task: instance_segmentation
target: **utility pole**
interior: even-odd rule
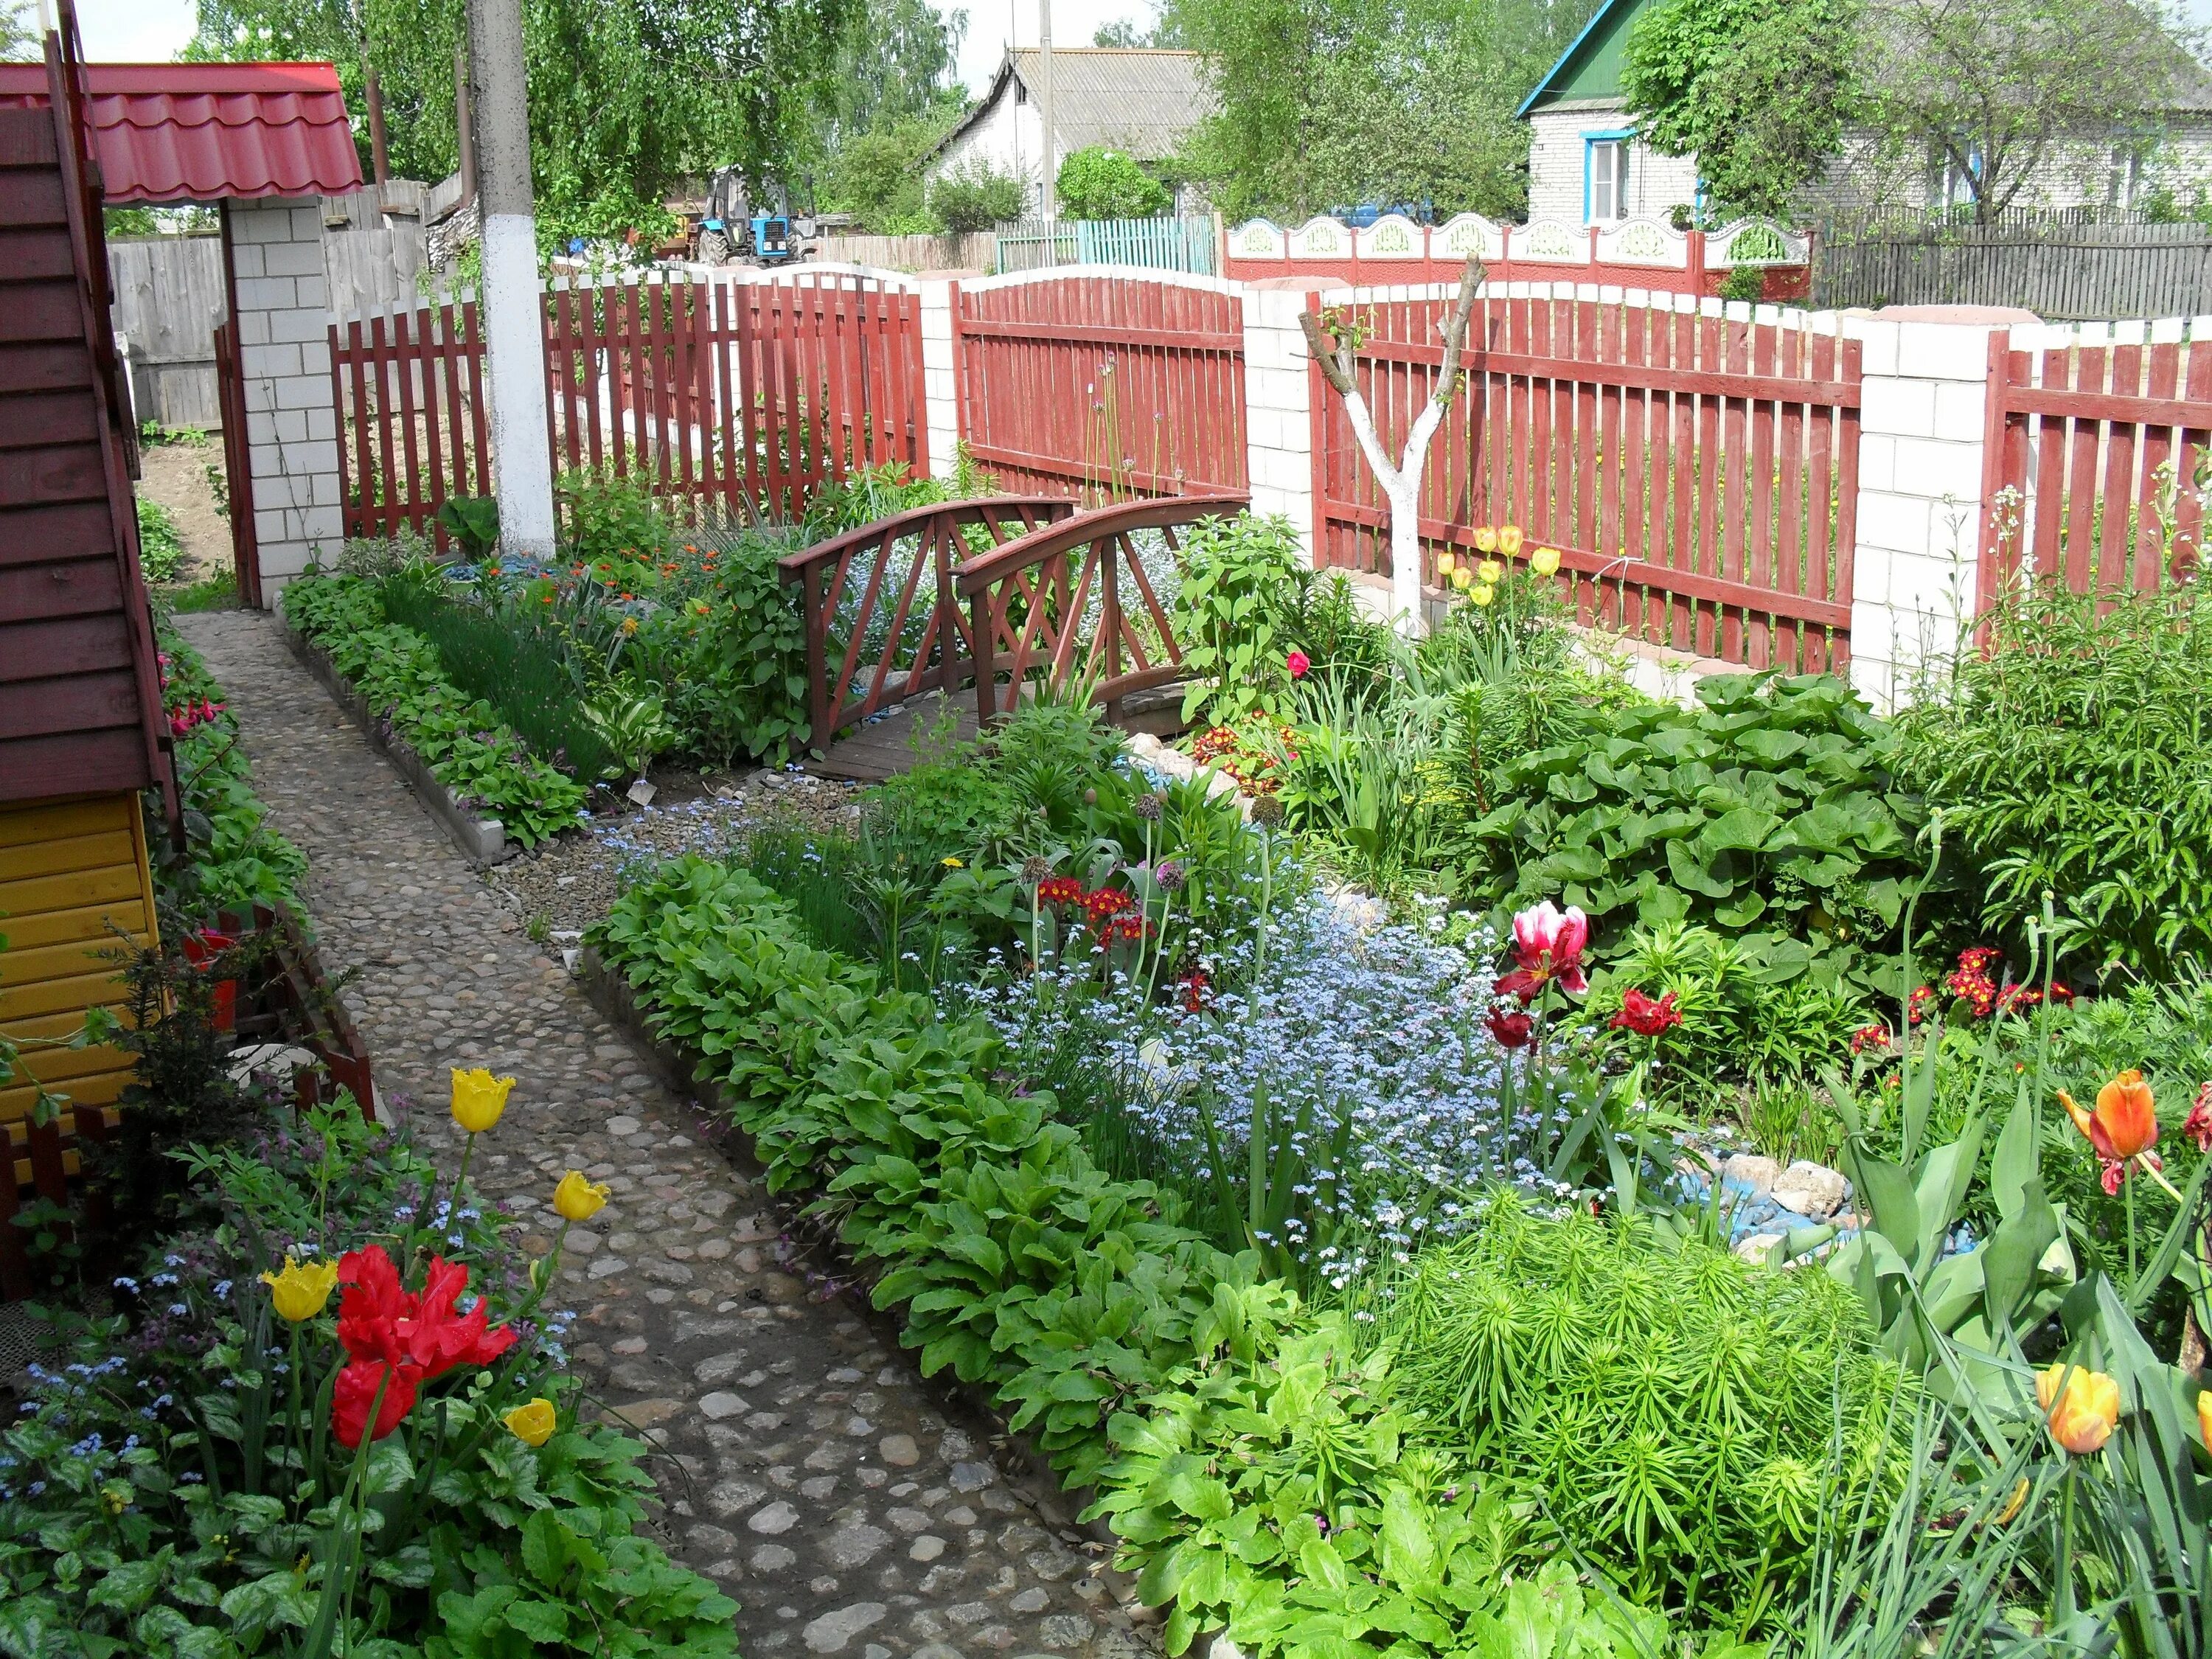
[[[483,307],[490,385],[490,425],[502,545],[518,553],[548,558],[554,553],[556,529],[547,433],[545,372],[530,151],[520,0],[469,0],[469,45],[481,214]]]
[[[378,74],[367,52],[367,43],[364,38],[362,55],[363,88],[371,140],[372,179],[377,192],[379,209],[382,209],[386,199],[390,174],[385,113]]]
[[[1056,236],[1053,228],[1056,216],[1056,160],[1054,94],[1054,62],[1051,30],[1051,0],[1038,0],[1040,37],[1040,112],[1042,131],[1041,168],[1041,207],[1048,240],[1048,258],[1056,264]]]
[[[466,47],[465,44],[457,44],[454,55],[457,138],[457,167],[463,204],[473,203],[477,189],[474,128],[470,94]]]

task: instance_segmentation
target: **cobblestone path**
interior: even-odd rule
[[[538,946],[286,647],[279,623],[249,611],[178,618],[229,695],[262,799],[311,861],[306,891],[328,969],[363,970],[344,995],[369,1048],[381,1091],[417,1098],[417,1132],[453,1167],[461,1138],[443,1111],[448,1066],[483,1065],[520,1079],[505,1118],[478,1149],[474,1176],[525,1216],[530,1249],[550,1246],[551,1186],[570,1167],[610,1183],[616,1195],[592,1224],[571,1231],[561,1288],[578,1313],[573,1358],[590,1384],[665,1451],[655,1460],[670,1547],[740,1601],[740,1643],[747,1655],[848,1655],[853,1659],[981,1659],[994,1652],[1139,1659],[1148,1652],[1097,1570],[1103,1552],[1054,1522],[993,1456],[988,1423],[962,1419],[938,1399],[880,1326],[850,1302],[817,1300],[781,1249],[781,1218],[763,1189],[702,1139],[696,1106],[660,1086],[648,1061]]]

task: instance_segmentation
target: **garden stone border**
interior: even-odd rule
[[[594,946],[586,945],[574,971],[587,999],[603,1016],[632,1039],[676,1095],[696,1097],[710,1110],[721,1132],[714,1144],[748,1176],[765,1175],[752,1136],[736,1123],[720,1081],[696,1076],[703,1055],[654,1033],[641,1002],[623,975],[609,968]],[[963,1382],[948,1372],[919,1380],[922,1387],[937,1390],[964,1413],[993,1425],[1012,1458],[1018,1461],[1025,1495],[1045,1519],[1117,1552],[1123,1542],[1103,1518],[1078,1519],[1100,1497],[1096,1486],[1066,1488],[1029,1434],[1011,1430],[1003,1413],[980,1387]],[[905,1324],[899,1311],[877,1309],[870,1299],[857,1298],[854,1304],[860,1316],[884,1331],[891,1351],[911,1355],[914,1351],[902,1340]],[[1112,1565],[1110,1557],[1094,1569],[1126,1609],[1133,1603],[1135,1577]],[[859,1274],[859,1268],[840,1244],[832,1246],[838,1261]]]
[[[520,845],[507,839],[500,819],[476,817],[433,773],[426,762],[403,739],[386,732],[382,723],[352,683],[337,670],[328,653],[305,635],[280,609],[278,617],[289,648],[362,730],[372,748],[388,758],[465,857],[481,867],[500,863],[520,852]]]

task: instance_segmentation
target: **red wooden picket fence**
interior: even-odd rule
[[[1978,600],[1985,607],[2027,567],[2041,580],[2061,580],[2079,593],[2153,588],[2166,575],[2185,574],[2196,562],[2205,516],[2198,472],[2212,447],[2212,341],[2065,346],[2036,351],[2013,349],[2008,330],[1990,335]]]
[[[918,297],[870,279],[837,276],[791,283],[636,281],[555,285],[544,297],[549,445],[556,471],[586,466],[648,477],[656,493],[690,499],[722,512],[795,519],[820,484],[854,466],[896,462],[926,471]],[[389,538],[404,525],[427,532],[444,500],[491,493],[483,339],[477,305],[471,301],[439,303],[331,325],[330,337],[347,534]]]
[[[1590,300],[1516,297],[1479,301],[1471,323],[1464,377],[1431,449],[1420,495],[1425,583],[1435,585],[1435,552],[1472,548],[1478,526],[1519,524],[1530,541],[1561,550],[1561,580],[1580,621],[1703,656],[1804,673],[1844,667],[1848,660],[1861,380],[1859,343],[1778,325]],[[1312,369],[1317,561],[1325,567],[1389,574],[1387,502],[1358,451],[1343,408]],[[1370,331],[1361,349],[1360,386],[1394,453],[1442,369],[1441,326],[1451,301],[1439,298],[1354,300],[1350,309]]]
[[[1242,310],[1238,295],[1212,288],[1140,278],[1070,276],[1002,287],[953,289],[952,306],[960,434],[973,458],[1006,490],[1073,494],[1088,503],[1133,496],[1235,494],[1248,487]]]

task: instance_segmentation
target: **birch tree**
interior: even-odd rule
[[[1335,309],[1302,313],[1301,319],[1309,348],[1329,385],[1342,399],[1359,449],[1381,484],[1389,504],[1389,540],[1392,569],[1392,609],[1401,630],[1411,635],[1420,633],[1421,553],[1419,532],[1419,491],[1429,447],[1458,390],[1462,356],[1473,307],[1486,272],[1479,259],[1470,257],[1463,271],[1453,310],[1442,325],[1443,350],[1441,370],[1434,392],[1416,415],[1397,460],[1388,453],[1354,373],[1365,331],[1355,319]]]

